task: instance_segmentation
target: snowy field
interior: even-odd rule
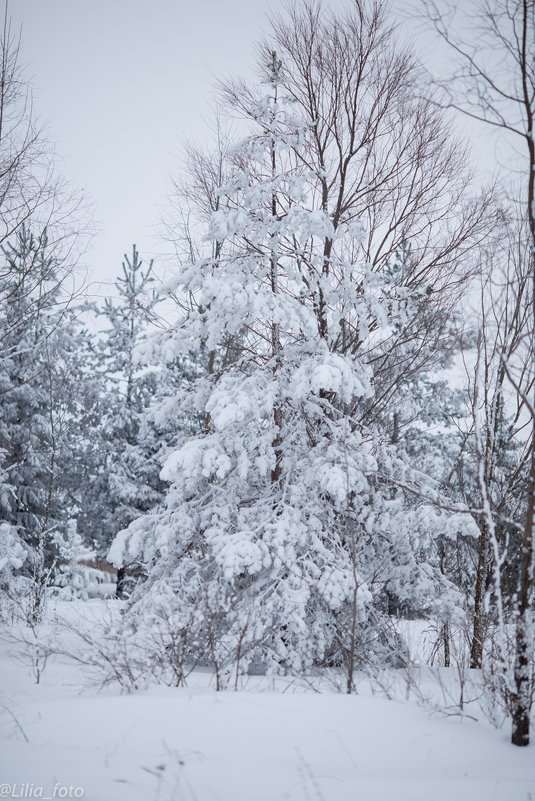
[[[508,724],[496,731],[481,714],[448,715],[415,703],[417,697],[428,692],[447,699],[429,670],[419,674],[418,691],[412,693],[406,675],[385,674],[381,681],[398,700],[409,694],[409,701],[389,700],[363,680],[357,695],[347,696],[332,689],[332,677],[310,681],[256,677],[244,679],[241,691],[214,692],[212,675],[198,671],[189,677],[187,688],[152,687],[127,695],[110,686],[99,692],[90,683],[83,667],[50,657],[37,685],[32,665],[16,656],[21,646],[1,642],[1,755],[0,798],[83,798],[89,801],[382,801],[529,801],[535,799],[535,746],[521,749],[510,746]],[[453,668],[445,679],[453,694],[457,691],[449,679],[457,672]],[[96,615],[103,603],[94,601],[87,605]]]

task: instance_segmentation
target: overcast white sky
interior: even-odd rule
[[[112,280],[120,269],[122,255],[135,241],[142,252],[155,249],[153,230],[159,219],[157,206],[165,202],[168,176],[183,138],[202,135],[202,115],[209,112],[211,82],[219,72],[242,73],[251,66],[254,35],[263,20],[263,4],[238,0],[188,0],[40,0],[10,0],[9,9],[15,28],[22,24],[22,59],[33,87],[35,107],[41,119],[47,122],[51,139],[55,141],[62,171],[77,186],[84,187],[94,204],[100,231],[86,260],[93,263],[96,278]]]
[[[40,119],[47,122],[50,137],[56,144],[61,170],[76,186],[83,187],[93,202],[99,232],[85,258],[99,280],[112,281],[119,272],[124,251],[130,251],[133,241],[148,255],[158,247],[154,230],[168,191],[168,177],[185,138],[203,137],[203,118],[209,117],[213,80],[220,75],[244,75],[253,69],[255,40],[264,22],[267,2],[241,0],[111,0],[10,0],[9,11],[15,29],[22,25],[22,59],[33,88],[34,104]],[[271,8],[283,3],[272,0]]]
[[[282,7],[284,0],[165,0],[47,0],[10,0],[9,9],[15,28],[22,26],[22,60],[33,87],[35,107],[41,119],[47,122],[50,137],[56,144],[62,171],[76,186],[83,187],[94,203],[99,232],[85,258],[98,280],[113,282],[120,269],[123,254],[136,242],[142,254],[151,255],[158,247],[155,229],[169,188],[168,177],[185,138],[203,137],[203,117],[209,117],[213,80],[220,75],[246,75],[254,69],[254,45],[269,9]],[[330,6],[342,6],[345,0],[331,0]],[[396,10],[406,3],[397,1]]]

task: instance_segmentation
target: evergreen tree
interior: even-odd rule
[[[350,692],[356,660],[392,659],[387,613],[383,601],[386,586],[426,611],[438,606],[452,610],[461,603],[454,589],[428,557],[428,544],[449,522],[426,505],[410,503],[391,477],[405,478],[409,470],[376,428],[355,422],[354,410],[374,396],[368,349],[341,349],[339,332],[354,331],[370,346],[373,330],[386,330],[413,318],[414,289],[346,256],[357,251],[362,228],[354,219],[335,228],[326,210],[316,206],[319,175],[309,169],[302,147],[309,129],[286,92],[277,57],[273,54],[268,77],[270,91],[248,111],[256,131],[238,149],[235,161],[243,166],[222,190],[227,202],[210,220],[215,257],[183,268],[180,285],[184,296],[193,299],[188,317],[174,331],[174,352],[187,354],[195,341],[218,355],[217,368],[198,378],[184,395],[184,403],[205,412],[203,431],[187,436],[166,462],[161,476],[171,483],[162,507],[132,523],[115,541],[109,554],[118,566],[138,559],[148,568],[148,581],[134,594],[130,619],[144,618],[151,627],[158,618],[169,621],[169,635],[193,626],[190,651],[216,665],[259,659],[271,669],[302,669],[327,660],[346,664]],[[325,237],[332,241],[326,258]]]
[[[107,322],[92,356],[100,382],[100,394],[95,411],[95,428],[89,431],[84,451],[85,477],[83,482],[79,525],[85,540],[94,544],[100,557],[105,555],[114,536],[141,513],[155,506],[161,497],[159,450],[162,446],[154,425],[145,414],[158,391],[163,371],[145,367],[136,360],[136,351],[144,340],[150,323],[154,318],[154,307],[158,300],[154,287],[155,281],[152,271],[152,261],[146,270],[134,244],[131,257],[125,256],[122,275],[115,280],[116,296],[105,301],[104,307],[99,313]]]
[[[67,416],[74,420],[74,412],[68,401],[73,376],[66,383],[66,365],[77,346],[76,322],[63,294],[56,270],[56,260],[48,251],[46,233],[39,238],[23,225],[14,242],[2,249],[5,264],[0,285],[0,311],[3,333],[0,358],[1,411],[0,438],[1,474],[2,478],[1,511],[4,533],[11,543],[7,549],[5,568],[10,564],[33,581],[31,593],[34,606],[33,614],[38,615],[45,588],[51,582],[56,551],[52,534],[65,525],[72,510],[61,494],[61,477],[65,470],[64,460],[68,453]],[[3,583],[3,589],[12,594],[10,574]]]

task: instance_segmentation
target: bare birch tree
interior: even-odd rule
[[[386,4],[378,0],[368,3],[357,0],[347,11],[335,12],[308,0],[291,5],[287,13],[271,17],[271,29],[259,49],[259,64],[265,64],[273,50],[280,57],[282,81],[296,104],[297,113],[310,123],[305,151],[294,156],[313,178],[308,189],[310,204],[330,217],[333,233],[324,237],[321,271],[302,253],[303,283],[314,299],[319,331],[332,349],[345,354],[363,354],[365,340],[374,343],[367,356],[373,369],[376,392],[372,402],[352,411],[364,424],[386,417],[394,427],[394,413],[404,405],[401,387],[455,347],[451,312],[477,266],[474,250],[486,237],[492,224],[492,192],[473,193],[465,147],[459,142],[432,92],[424,88],[421,69],[412,54],[396,40]],[[396,280],[413,303],[412,319],[391,334],[378,351],[376,338],[368,339],[380,327],[375,319],[362,319],[347,309],[335,315],[340,324],[328,326],[331,312],[325,286],[359,278],[338,273],[336,263],[342,256],[345,262],[369,264],[372,272],[381,273],[397,262]],[[244,81],[225,84],[222,93],[228,108],[245,115],[256,97]],[[340,233],[345,227],[362,224],[366,232],[362,243],[346,253]]]
[[[514,359],[503,358],[503,371],[509,383],[529,414],[531,430],[528,458],[529,476],[526,494],[516,615],[515,689],[512,700],[512,744],[524,746],[529,744],[531,698],[533,637],[532,625],[534,589],[535,443],[535,393],[533,381],[533,357],[535,353],[535,151],[534,128],[535,106],[535,0],[475,0],[466,11],[470,14],[468,33],[458,33],[454,26],[455,16],[453,7],[425,0],[424,4],[437,32],[455,57],[455,70],[443,85],[446,103],[474,119],[507,133],[520,152],[524,214],[529,230],[527,265],[529,310],[521,336],[522,345],[532,357],[528,369],[519,371]],[[520,287],[515,280],[515,292],[520,293]]]
[[[0,22],[0,248],[13,241],[24,226],[47,249],[55,269],[43,274],[42,265],[31,259],[27,260],[24,271],[17,275],[18,284],[14,285],[7,259],[0,267],[0,296],[8,303],[11,297],[3,290],[9,285],[9,292],[18,294],[22,284],[27,301],[25,315],[37,314],[45,290],[52,298],[62,286],[66,293],[62,300],[65,304],[74,291],[74,285],[67,287],[66,280],[72,275],[81,247],[80,233],[86,229],[89,217],[81,195],[71,190],[65,181],[56,174],[53,147],[47,139],[44,129],[38,123],[33,107],[31,90],[22,70],[20,52],[20,35],[13,30],[6,0]],[[0,348],[6,336],[13,340],[14,330],[0,334]],[[27,320],[19,320],[23,327]]]
[[[483,510],[479,516],[480,531],[474,600],[473,629],[470,658],[470,668],[482,668],[488,625],[502,618],[496,607],[503,602],[510,612],[515,594],[514,584],[518,581],[519,561],[519,531],[523,531],[530,450],[529,412],[525,400],[533,390],[532,356],[525,339],[530,313],[530,288],[529,241],[526,224],[512,220],[502,226],[500,241],[494,242],[485,260],[485,271],[481,278],[480,305],[477,314],[479,322],[475,365],[467,364],[470,429],[464,438],[465,464],[476,463],[464,469],[471,474],[463,476],[467,504]],[[523,393],[512,392],[506,369],[515,371],[523,386]],[[495,603],[489,619],[487,599],[490,590],[495,597]],[[476,447],[469,446],[473,438]]]
[[[44,390],[50,377],[57,374],[59,342],[72,321],[69,306],[83,283],[76,274],[76,267],[88,226],[87,209],[80,194],[73,192],[56,171],[54,150],[38,122],[32,103],[31,90],[21,66],[20,36],[12,28],[7,0],[0,11],[0,406],[0,485],[1,489],[0,521],[4,527],[4,545],[10,559],[19,551],[16,569],[29,570],[30,561],[34,569],[34,615],[38,616],[45,584],[50,577],[50,564],[45,564],[45,544],[50,545],[52,508],[56,493],[57,453],[57,429],[54,418],[57,408],[52,406],[52,393],[45,397]],[[12,576],[10,572],[2,587],[10,585]],[[42,480],[46,474],[46,491]]]

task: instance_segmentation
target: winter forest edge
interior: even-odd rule
[[[452,55],[448,76],[431,76],[391,24],[388,6],[380,0],[353,0],[342,12],[302,0],[271,16],[258,47],[258,82],[220,82],[211,149],[189,144],[174,176],[164,233],[176,256],[165,278],[134,246],[126,253],[110,298],[98,303],[78,281],[77,266],[90,223],[84,200],[57,176],[53,150],[35,121],[7,5],[0,44],[0,623],[3,640],[24,653],[38,683],[48,659],[60,657],[85,667],[97,686],[134,693],[153,685],[185,688],[196,671],[209,672],[216,690],[238,690],[247,675],[293,676],[318,688],[327,679],[340,693],[355,694],[363,677],[411,675],[415,661],[408,632],[425,630],[432,642],[427,663],[449,670],[462,689],[455,713],[463,714],[463,686],[468,682],[494,725],[510,727],[513,745],[528,746],[534,689],[535,345],[535,2],[531,0],[473,0],[473,39],[443,1],[421,0],[419,15]],[[457,122],[466,117],[503,132],[514,141],[520,166],[485,183],[477,173]],[[103,619],[88,631],[82,610],[102,598]],[[52,611],[71,606],[68,641]]]

